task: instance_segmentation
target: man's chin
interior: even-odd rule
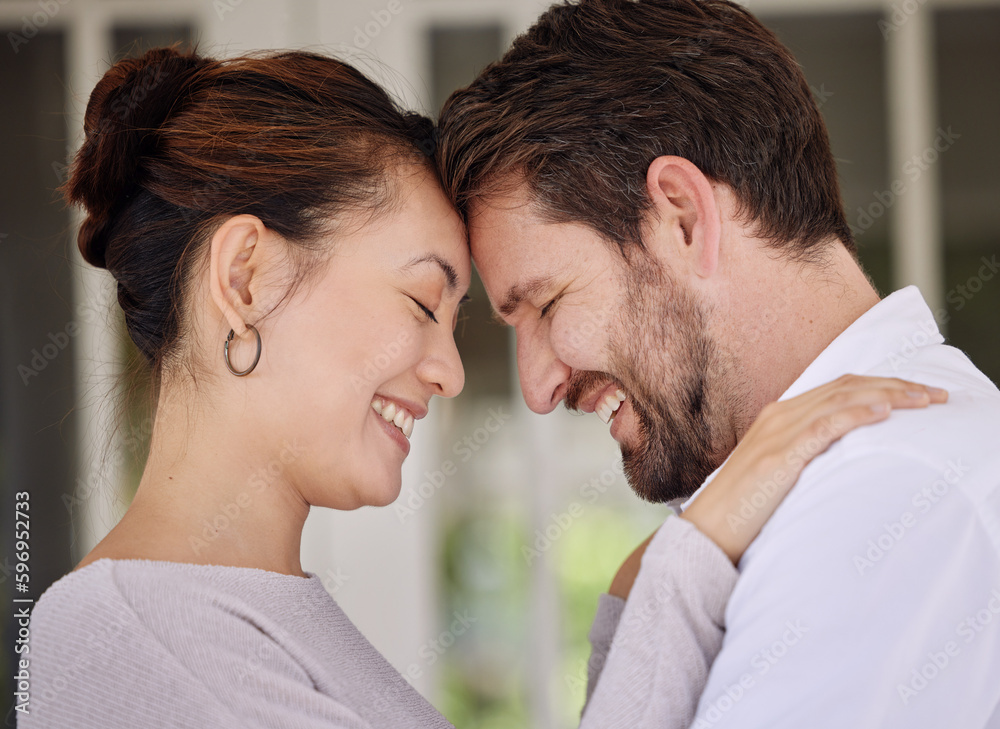
[[[622,460],[625,477],[630,487],[637,496],[645,501],[652,503],[663,503],[672,499],[664,497],[665,491],[670,491],[669,487],[651,473],[651,469],[644,461],[643,456],[639,455],[634,447],[623,444],[621,448]]]
[[[697,491],[716,467],[709,464],[693,465],[698,460],[693,457],[691,469],[679,469],[674,467],[673,463],[685,463],[685,458],[673,459],[662,453],[652,457],[633,446],[622,444],[621,449],[623,468],[626,479],[633,491],[643,500],[652,503],[666,503],[680,499],[687,499]]]

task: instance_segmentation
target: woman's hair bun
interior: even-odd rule
[[[174,48],[157,48],[139,57],[121,60],[112,66],[99,81],[90,96],[84,119],[85,140],[74,160],[65,192],[69,201],[85,206],[88,215],[79,232],[78,244],[85,260],[96,266],[105,267],[106,233],[114,211],[142,183],[144,158],[156,152],[161,127],[184,103],[196,85],[197,71],[213,62],[191,53],[180,53]]]

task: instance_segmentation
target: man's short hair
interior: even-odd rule
[[[747,9],[726,0],[583,0],[554,5],[471,85],[452,94],[443,108],[438,129],[437,160],[445,187],[464,216],[472,200],[524,183],[546,221],[584,223],[621,248],[642,243],[643,221],[653,207],[644,182],[650,163],[660,155],[676,155],[692,161],[709,179],[731,186],[739,203],[738,218],[752,224],[753,234],[798,259],[812,260],[833,237],[855,253],[854,239],[846,221],[827,130],[809,86],[792,54]]]

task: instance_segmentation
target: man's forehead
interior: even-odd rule
[[[526,279],[553,275],[561,269],[572,267],[572,263],[592,247],[599,235],[583,223],[553,220],[523,189],[481,198],[467,209],[468,234],[473,260],[482,274],[502,273],[504,279],[513,276]],[[509,285],[526,281],[504,281]]]
[[[528,267],[537,264],[534,244],[543,232],[532,225],[531,204],[523,195],[510,194],[494,195],[477,199],[467,210],[467,229],[472,258],[485,283],[509,286],[515,283],[528,272]]]
[[[468,235],[472,257],[477,267],[485,277],[491,274],[501,274],[505,280],[511,276],[519,277],[530,272],[552,254],[551,247],[545,244],[551,234],[545,223],[534,214],[529,203],[522,201],[512,201],[508,198],[491,198],[487,203],[480,203],[468,215]]]
[[[499,193],[476,198],[467,205],[467,220],[470,236],[475,233],[482,234],[499,227],[506,228],[522,228],[543,222],[533,199],[528,196],[526,189],[518,188]]]
[[[539,246],[532,245],[544,237],[544,231],[535,226],[541,222],[534,213],[534,205],[524,189],[507,189],[502,193],[479,197],[467,206],[467,225],[472,256],[494,307],[494,318],[500,321],[502,316],[509,315],[519,302],[538,288],[539,269],[544,263]]]

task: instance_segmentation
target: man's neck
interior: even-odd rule
[[[765,405],[778,399],[833,340],[879,301],[879,296],[851,254],[838,242],[832,245],[828,261],[823,264],[795,264],[775,259],[773,251],[757,251],[753,274],[740,280],[737,299],[732,300],[728,308],[725,338],[716,341],[728,343],[730,361],[738,363],[738,369],[731,374],[743,381],[728,384],[742,395],[741,413],[733,413],[733,426],[737,439],[741,438]]]

